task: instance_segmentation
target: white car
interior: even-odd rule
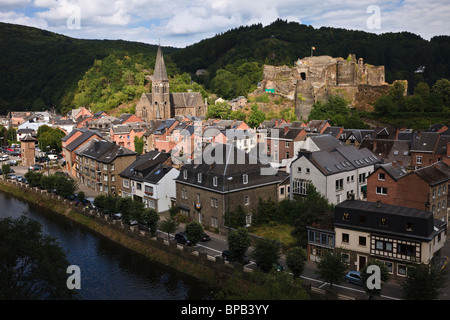
[[[9,156],[7,155],[1,155],[0,158],[1,161],[4,161],[9,160]]]

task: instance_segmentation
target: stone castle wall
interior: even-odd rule
[[[364,63],[361,57],[358,61],[353,53],[346,59],[327,56],[307,57],[298,60],[292,68],[285,66],[280,67],[264,65],[262,86],[264,90],[269,89],[292,100],[297,97],[295,104],[297,117],[307,119],[313,104],[319,100],[327,100],[332,93],[341,95],[350,101],[351,106],[359,110],[372,111],[374,106],[370,105],[381,95],[386,94],[390,86],[385,81],[385,71],[384,66],[374,66]]]

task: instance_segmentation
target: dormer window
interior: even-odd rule
[[[200,173],[197,174],[197,179],[198,183],[201,183],[202,181],[202,174]]]
[[[243,184],[248,184],[248,176],[249,175],[245,174],[243,176]]]
[[[184,170],[183,173],[183,177],[185,180],[186,178],[187,180],[188,174],[187,170]]]
[[[213,177],[213,186],[217,187],[218,185],[218,177]]]

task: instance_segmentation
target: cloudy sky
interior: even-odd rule
[[[328,26],[378,33],[408,31],[419,35],[428,40],[435,35],[449,35],[450,7],[450,0],[396,0],[392,1],[380,0],[326,0],[322,1],[312,0],[126,0],[0,0],[0,21],[36,27],[76,38],[91,39],[120,39],[155,44],[159,42],[164,46],[184,47],[236,27],[258,23],[269,24],[278,18],[297,22],[315,27]]]

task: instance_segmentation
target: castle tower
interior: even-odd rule
[[[152,83],[152,90],[154,114],[156,119],[168,119],[172,117],[171,110],[170,98],[169,87],[169,81],[160,45],[158,48],[155,66],[153,78]]]
[[[22,165],[28,167],[26,166],[31,166],[35,164],[35,144],[37,140],[33,138],[30,134],[28,134],[20,141],[21,143],[21,151]]]

